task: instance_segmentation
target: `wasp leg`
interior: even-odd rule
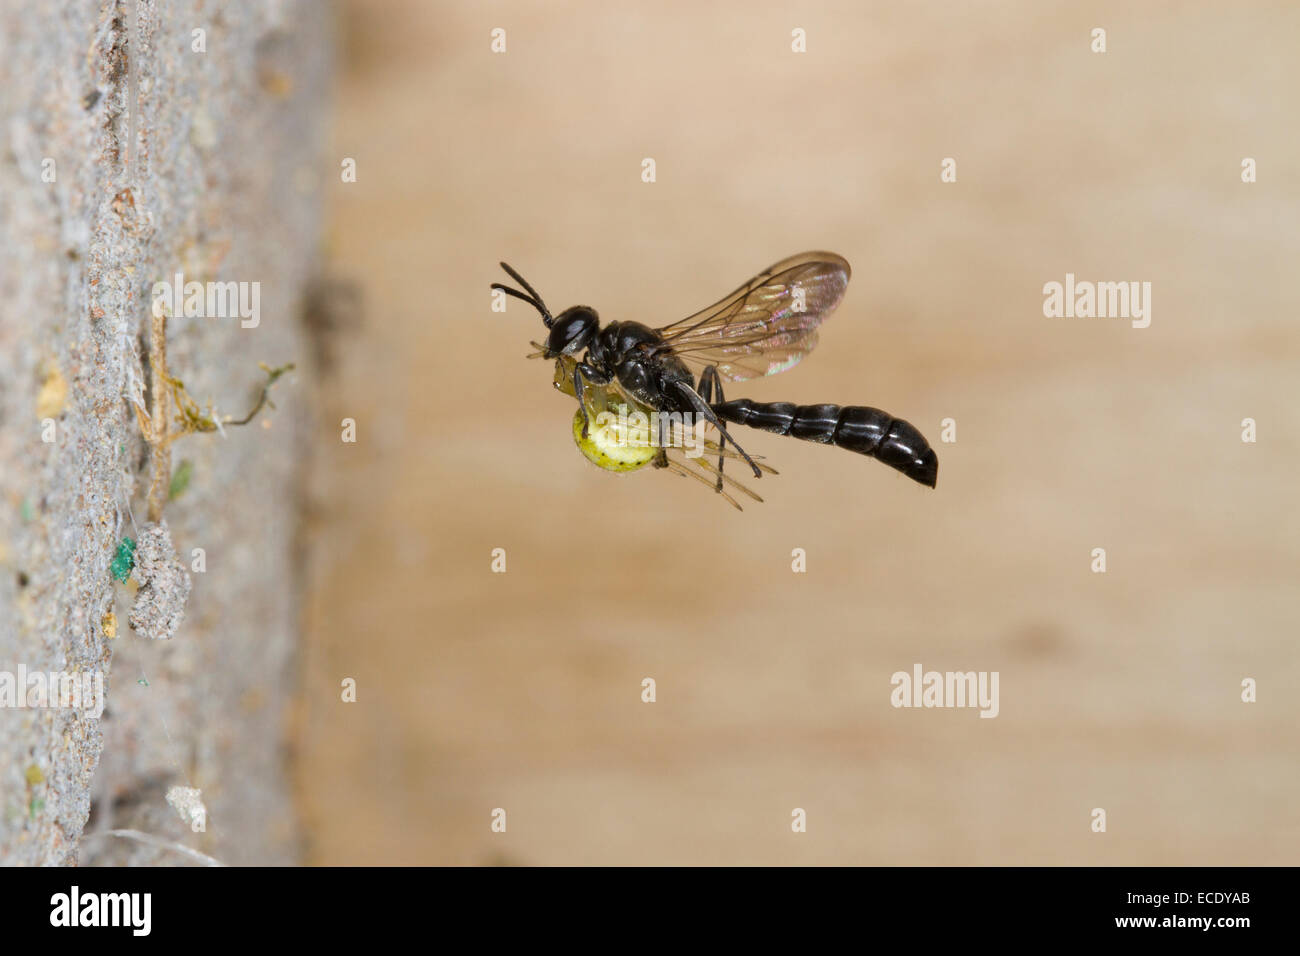
[[[707,366],[701,374],[699,391],[702,399],[708,404],[712,405],[715,401],[714,396],[716,391],[716,403],[721,404],[725,402],[720,375],[717,371],[716,366]],[[723,470],[725,457],[723,453],[726,446],[726,435],[720,433],[718,445],[719,454],[718,461],[716,491],[721,493],[723,486]]]
[[[720,441],[724,439],[730,442],[751,467],[756,478],[762,478],[762,473],[758,466],[753,460],[727,431],[724,425],[710,407],[691,386],[682,381],[678,381],[674,384],[679,393],[704,419],[715,427],[721,436]]]
[[[656,415],[658,442],[658,450],[653,462],[654,468],[665,468],[669,467],[667,455],[667,449],[671,443],[671,437],[668,432],[669,422],[666,415],[660,413]]]
[[[612,379],[586,363],[582,362],[575,365],[573,375],[573,381],[575,394],[579,402],[583,417],[582,437],[586,440],[589,436],[589,415],[586,408],[585,399],[584,376],[586,380],[596,385],[607,385]]]

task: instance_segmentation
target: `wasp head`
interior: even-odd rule
[[[550,326],[550,331],[545,344],[548,359],[561,354],[576,355],[588,346],[599,330],[600,323],[597,312],[588,306],[573,306],[563,311]]]
[[[493,283],[491,287],[528,303],[538,310],[549,332],[545,345],[539,346],[545,358],[553,358],[559,355],[575,355],[581,352],[594,338],[599,329],[599,319],[595,310],[587,306],[576,306],[566,309],[557,317],[552,316],[541,297],[520,274],[503,261],[501,267],[527,291],[523,292],[500,283]]]

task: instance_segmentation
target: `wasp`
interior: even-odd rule
[[[851,273],[848,261],[833,253],[814,250],[786,258],[762,271],[710,307],[658,329],[635,321],[602,322],[594,308],[577,304],[554,316],[538,293],[517,271],[503,261],[502,268],[522,289],[493,282],[492,287],[529,304],[539,312],[549,334],[530,356],[556,360],[556,386],[578,400],[574,421],[575,440],[589,458],[609,470],[626,471],[650,463],[682,472],[681,466],[668,458],[672,417],[692,416],[717,430],[717,439],[706,446],[718,465],[708,465],[717,491],[725,494],[724,483],[758,497],[723,473],[727,459],[742,461],[757,478],[772,471],[746,452],[726,425],[739,425],[837,447],[877,459],[927,487],[936,487],[939,459],[915,426],[874,407],[831,404],[804,405],[725,398],[723,386],[781,373],[795,366],[817,346],[819,328],[843,299]],[[614,407],[630,407],[658,421],[657,441],[643,451],[615,453],[614,441],[604,428],[593,433],[593,417]]]

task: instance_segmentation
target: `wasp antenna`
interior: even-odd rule
[[[534,298],[505,285],[500,283],[492,283],[491,288],[495,290],[500,290],[511,296],[519,299],[527,303],[539,311],[547,328],[551,327],[553,319],[546,309],[544,305],[539,304]]]
[[[494,284],[492,288],[500,288],[526,301],[530,301],[541,314],[545,324],[549,329],[553,322],[553,318],[544,301],[536,291],[518,272],[505,262],[498,263],[507,274],[522,286],[532,298],[530,299],[516,292],[498,284]]]
[[[499,290],[528,303],[535,308],[539,308],[538,304],[532,297],[513,288],[500,283],[492,283],[490,287],[495,290]]]

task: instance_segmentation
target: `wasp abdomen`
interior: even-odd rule
[[[935,487],[937,480],[937,456],[917,429],[904,420],[897,419],[878,409],[858,406],[840,406],[832,404],[798,405],[783,402],[759,403],[745,398],[713,405],[715,413],[723,420],[809,441],[833,445],[875,458],[929,487]]]

